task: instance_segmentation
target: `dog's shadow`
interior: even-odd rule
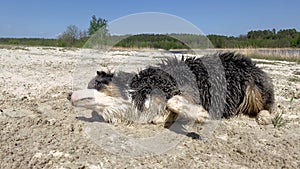
[[[174,132],[178,134],[186,135],[186,136],[191,138],[193,139],[197,139],[202,140],[201,136],[198,134],[194,132],[187,132],[183,126],[184,122],[176,123],[177,122],[172,122],[170,123],[165,125],[164,127],[169,129],[169,130]],[[89,118],[82,116],[76,117],[76,119],[87,122],[105,122],[104,118],[97,112],[96,111],[92,111],[91,115],[93,116]]]
[[[99,114],[98,112],[94,111],[92,111],[91,115],[93,116],[89,118],[82,116],[76,117],[76,119],[87,122],[105,122],[104,118],[100,115]]]

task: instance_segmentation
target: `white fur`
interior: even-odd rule
[[[97,106],[102,107],[111,106],[114,104],[115,98],[108,96],[103,93],[96,91],[98,90],[92,89],[83,89],[85,90],[81,90],[73,92],[71,98],[71,102],[74,106],[79,107],[84,107],[90,109],[95,109]]]
[[[132,121],[142,123],[164,123],[168,116],[166,109],[167,108],[180,116],[202,123],[206,121],[209,116],[207,111],[200,105],[193,104],[183,97],[178,95],[174,96],[170,99],[166,103],[150,97],[146,99],[145,107],[143,112],[140,112],[133,104],[130,100],[126,100],[121,97],[114,97],[108,96],[104,93],[98,91],[94,89],[86,89],[73,92],[71,99],[72,104],[76,107],[83,107],[99,112],[105,120],[113,123],[118,122],[130,122]]]
[[[192,120],[195,120],[196,122],[203,123],[209,118],[209,115],[207,111],[200,105],[193,104],[191,103],[186,99],[182,96],[177,95],[175,96],[174,96],[167,101],[167,107],[172,111],[178,114],[179,115]]]

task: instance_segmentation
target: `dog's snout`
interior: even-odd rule
[[[72,97],[73,92],[70,92],[67,97],[68,100],[71,100],[71,95]]]

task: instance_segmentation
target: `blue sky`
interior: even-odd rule
[[[90,19],[92,15],[103,18],[111,22],[121,17],[135,13],[148,12],[158,12],[171,14],[182,18],[190,22],[196,26],[206,34],[216,34],[236,36],[246,33],[251,30],[264,29],[278,29],[296,28],[299,32],[300,28],[300,1],[298,0],[238,0],[184,0],[112,0],[46,0],[3,0],[0,4],[0,37],[35,37],[54,38],[60,33],[64,31],[68,25],[75,25],[83,30],[88,29]]]

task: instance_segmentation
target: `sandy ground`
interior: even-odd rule
[[[275,113],[282,113],[286,124],[276,129],[272,124],[263,126],[257,124],[255,119],[243,116],[235,117],[218,121],[213,129],[202,127],[211,134],[205,134],[205,139],[196,139],[172,132],[158,125],[118,124],[107,124],[98,121],[94,113],[80,114],[80,110],[74,109],[66,98],[68,93],[75,88],[80,88],[85,86],[90,78],[95,75],[95,65],[101,68],[135,70],[153,62],[163,55],[172,56],[158,51],[117,51],[106,53],[93,50],[34,47],[0,47],[0,168],[90,168],[94,169],[101,168],[300,168],[300,65],[288,62],[257,60],[258,66],[263,68],[271,77],[274,81],[276,98]],[[155,142],[149,147],[154,151],[149,154],[141,152],[134,145],[126,146],[135,150],[122,149],[121,141],[117,139],[108,139],[112,135],[111,131],[121,133],[131,140],[150,137],[154,135]],[[165,132],[170,136],[167,141],[178,140],[171,145],[159,140],[166,134],[159,134]],[[201,131],[201,126],[196,126]],[[165,146],[170,146],[167,151]]]

